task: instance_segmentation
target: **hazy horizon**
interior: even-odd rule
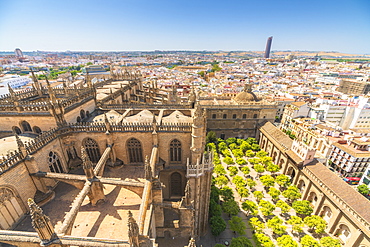
[[[276,1],[272,0],[246,2],[242,0],[235,0],[227,3],[219,0],[209,1],[181,1],[159,0],[155,1],[141,0],[109,0],[104,2],[96,0],[89,0],[74,1],[70,0],[58,1],[34,0],[0,0],[0,50],[9,51],[19,48],[23,51],[132,51],[240,51],[264,51],[268,36],[273,36],[272,51],[333,51],[352,54],[370,54],[370,47],[367,43],[370,39],[370,1],[364,0],[313,0],[306,2],[287,0]]]

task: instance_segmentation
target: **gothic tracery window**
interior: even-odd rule
[[[80,115],[82,121],[85,117],[85,112],[82,108],[82,110],[80,110]]]
[[[42,132],[40,128],[38,126],[34,126],[33,128],[33,132],[39,134]]]
[[[48,162],[49,168],[51,172],[62,173],[64,172],[64,170],[60,160],[58,154],[52,151],[50,151],[48,157]]]
[[[26,121],[22,121],[21,124],[22,127],[24,132],[28,132],[26,131],[32,132],[32,130],[30,124]]]
[[[0,188],[0,206],[3,210],[0,211],[0,229],[9,229],[12,227],[14,223],[18,221],[24,213],[24,211],[21,207],[16,197],[12,191],[10,189],[6,188]]]
[[[20,128],[16,126],[13,126],[12,130],[13,128],[13,132],[14,132],[19,135],[22,133]]]
[[[130,163],[139,163],[143,162],[142,149],[140,141],[134,138],[131,138],[128,142],[127,144]]]
[[[98,162],[100,158],[100,154],[99,147],[96,141],[90,138],[88,138],[83,141],[83,146],[84,146],[87,153],[92,163],[96,163]]]
[[[170,144],[170,161],[173,162],[181,162],[182,158],[181,159],[182,151],[181,146],[181,142],[176,139],[174,139]]]

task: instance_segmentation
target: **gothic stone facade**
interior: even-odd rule
[[[203,235],[207,231],[209,195],[212,169],[212,155],[204,152],[206,128],[205,115],[198,103],[194,109],[151,106],[146,103],[146,108],[128,109],[121,113],[113,111],[104,111],[95,109],[95,105],[102,106],[104,100],[82,100],[74,102],[71,110],[60,104],[62,96],[49,87],[37,96],[37,90],[26,92],[39,98],[37,105],[46,105],[42,108],[19,106],[14,99],[14,94],[6,96],[3,100],[13,103],[12,109],[3,109],[2,115],[12,113],[11,122],[2,129],[2,134],[8,138],[12,130],[16,140],[18,149],[1,158],[0,190],[1,194],[0,221],[0,242],[21,246],[39,246],[41,241],[42,245],[56,246],[97,246],[132,246],[154,246],[156,237],[172,236],[195,237]],[[139,199],[138,209],[133,208],[122,221],[128,222],[128,229],[118,238],[103,240],[98,237],[75,234],[82,204],[87,200],[98,210],[109,206],[109,195],[104,192],[105,186],[113,186],[133,192]],[[143,89],[138,75],[122,73],[114,76],[120,82],[109,80],[94,86],[88,85],[79,89],[95,97],[106,90],[105,86],[114,85],[116,90],[110,93],[104,102],[110,102],[117,97],[126,101],[128,92],[134,103],[143,102]],[[60,222],[58,227],[51,225],[49,219],[36,204],[53,203],[54,189],[59,183],[67,183],[78,189],[67,213],[57,220],[51,211],[49,217]],[[33,227],[37,233],[32,232],[6,231],[17,227],[17,223],[22,220],[27,212],[31,213]],[[38,110],[45,115],[50,114],[50,119],[46,125],[41,118],[36,118]],[[81,164],[85,175],[66,174],[70,171],[76,170]],[[21,138],[25,135],[36,137],[31,141],[23,143]],[[64,113],[69,111],[75,120],[72,124]],[[116,198],[120,200],[126,199],[127,192]],[[123,231],[112,226],[110,233]],[[26,98],[24,92],[16,95],[17,98]],[[81,115],[82,109],[84,114],[89,111],[89,116]],[[77,94],[78,89],[70,89],[75,92],[74,98]],[[36,125],[42,131],[34,131]],[[41,98],[47,99],[42,102]]]

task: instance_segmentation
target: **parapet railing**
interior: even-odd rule
[[[147,103],[132,103],[128,104],[103,104],[100,108],[100,109],[105,110],[118,110],[137,109],[185,109],[191,109],[190,105],[186,104],[170,104],[156,103],[152,103],[148,105]]]
[[[0,175],[19,163],[21,161],[26,158],[27,155],[31,155],[35,153],[40,149],[45,146],[49,143],[57,138],[62,135],[73,133],[96,132],[104,133],[108,131],[106,123],[80,122],[82,123],[78,123],[68,124],[64,126],[51,129],[47,131],[42,132],[39,136],[32,140],[23,144],[26,152],[26,156],[19,151],[11,152],[5,156],[0,158]],[[152,132],[155,130],[158,132],[191,132],[192,128],[191,123],[185,123],[167,124],[159,125],[155,127],[152,123],[122,123],[115,125],[110,125],[110,131],[114,133],[115,132]]]

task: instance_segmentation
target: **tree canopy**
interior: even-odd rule
[[[233,216],[229,221],[230,229],[235,232],[239,234],[239,235],[243,235],[245,234],[246,226],[241,217],[235,216]]]
[[[324,237],[320,239],[320,243],[322,247],[340,247],[342,246],[339,240],[337,239],[335,239],[329,236],[325,237]]]
[[[366,196],[369,195],[370,191],[369,187],[365,184],[362,184],[357,187],[358,192],[362,193],[361,194]]]
[[[292,205],[292,208],[297,212],[295,213],[305,215],[309,215],[313,212],[313,208],[311,206],[309,201],[305,200],[300,200],[302,201],[294,201]]]
[[[320,234],[324,232],[327,225],[326,221],[321,217],[317,215],[312,215],[310,216],[309,216],[304,219],[304,223],[312,230],[313,230],[317,233]]]
[[[232,238],[231,242],[230,247],[253,247],[253,245],[249,239],[243,236],[239,236],[241,237],[233,238]]]
[[[246,200],[246,201],[242,203],[242,209],[246,211],[247,211],[248,214],[257,215],[258,213],[258,207],[256,203],[252,201],[248,200]]]
[[[220,216],[213,216],[212,218],[211,216],[210,223],[212,235],[217,236],[221,234],[226,228],[226,223],[222,217]]]
[[[277,243],[279,247],[298,247],[298,245],[293,238],[289,235],[284,235],[278,238],[277,239]]]
[[[230,215],[236,215],[238,214],[240,210],[239,206],[237,202],[233,200],[229,200],[227,201],[222,204],[222,208],[224,212]]]
[[[265,227],[264,223],[260,221],[257,217],[252,217],[249,221],[250,224],[254,231],[256,231],[258,233],[262,233],[262,230],[266,228]]]
[[[309,235],[306,235],[301,238],[300,243],[302,247],[320,247],[320,245],[318,241],[313,238],[313,237]]]

